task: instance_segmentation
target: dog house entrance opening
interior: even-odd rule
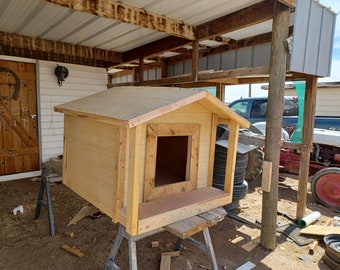
[[[182,182],[188,180],[188,168],[190,168],[190,155],[188,154],[189,136],[159,136],[157,139],[156,169],[155,178],[155,187],[160,186]]]

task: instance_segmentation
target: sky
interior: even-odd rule
[[[318,82],[340,82],[340,18],[337,14],[336,22],[336,26],[334,35],[334,39],[332,59],[331,75],[332,76],[318,79]],[[225,92],[225,102],[229,103],[234,100],[238,99],[242,97],[248,97],[249,93],[249,85],[238,85],[236,86],[227,86]],[[325,6],[325,7],[329,7],[332,11],[338,14],[340,13],[340,0],[319,0],[319,3]],[[261,90],[261,86],[264,84],[251,84],[251,96],[267,96],[267,90]]]

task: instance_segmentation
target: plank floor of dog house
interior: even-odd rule
[[[184,219],[189,217],[203,213],[224,205],[231,203],[232,199],[230,194],[213,187],[205,187],[199,189],[181,193],[155,200],[141,203],[139,205],[138,214],[138,234],[144,233],[161,228],[170,224]],[[122,208],[120,211],[120,221],[124,225],[126,225],[126,208]]]

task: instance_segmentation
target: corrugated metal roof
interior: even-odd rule
[[[114,51],[123,52],[149,43],[167,36],[167,34],[147,29],[105,18],[73,10],[57,5],[38,0],[0,0],[0,31],[51,40]],[[264,0],[216,0],[212,1],[208,0],[134,0],[122,0],[121,3],[133,6],[171,18],[180,20],[190,24],[196,26],[244,8]],[[242,29],[233,34],[243,36],[253,36],[253,30]],[[271,23],[261,28],[261,32],[271,32]]]

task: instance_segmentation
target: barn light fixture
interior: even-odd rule
[[[65,66],[61,66],[57,65],[57,67],[55,69],[55,74],[57,77],[58,81],[58,85],[61,86],[63,81],[67,78],[69,73],[67,68]]]

